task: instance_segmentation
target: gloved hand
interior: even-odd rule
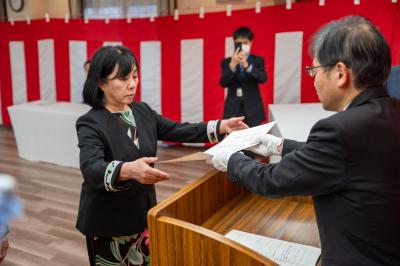
[[[230,151],[223,151],[213,156],[212,161],[213,166],[218,170],[224,172],[228,171],[227,170],[227,166],[229,159],[234,152]]]
[[[281,155],[281,154],[278,149],[278,146],[282,144],[283,138],[281,138],[274,136],[270,134],[262,134],[255,136],[251,141],[258,144],[254,146],[249,148],[248,149],[248,150],[262,156],[267,157],[271,156],[272,155]]]

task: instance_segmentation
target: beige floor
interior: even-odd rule
[[[25,214],[23,218],[13,222],[9,236],[10,248],[7,257],[1,266],[44,266],[48,265],[55,266],[68,265],[81,266],[88,265],[84,238],[75,228],[75,224],[79,200],[79,194],[82,177],[78,169],[62,167],[50,164],[30,162],[19,158],[13,133],[11,129],[0,126],[0,172],[11,174],[17,178],[18,186],[17,190],[24,203]],[[171,180],[161,183],[157,185],[158,201],[162,200],[211,169],[211,166],[201,162],[193,162],[184,164],[160,165],[159,169],[168,172],[171,176]],[[201,149],[176,146],[178,147],[160,148],[158,157],[162,160],[173,158],[196,152]]]

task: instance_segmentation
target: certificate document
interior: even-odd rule
[[[316,264],[321,254],[320,248],[300,244],[266,237],[237,230],[233,230],[224,236],[235,241],[257,252],[280,265],[285,266],[308,266]]]
[[[203,152],[199,152],[178,158],[165,161],[157,162],[158,164],[163,163],[175,163],[189,161],[207,160],[211,158],[220,152],[228,150],[234,152],[242,150],[248,148],[257,144],[252,142],[254,137],[260,134],[267,134],[275,124],[277,122],[272,122],[266,124],[246,129],[235,131],[231,133],[226,137],[222,141],[211,148]]]
[[[275,124],[277,122],[272,122],[266,124],[246,129],[235,131],[231,133],[219,143],[211,148],[203,152],[206,154],[214,156],[220,152],[228,150],[234,152],[242,150],[248,148],[257,144],[252,142],[253,138],[258,135],[263,134],[267,134]]]

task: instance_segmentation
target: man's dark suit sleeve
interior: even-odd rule
[[[262,57],[258,57],[252,64],[252,66],[251,70],[249,74],[259,83],[265,83],[267,80],[267,75],[265,71],[264,63],[264,59]]]
[[[232,83],[232,79],[234,75],[234,72],[230,69],[229,64],[230,60],[225,59],[221,61],[221,72],[220,85],[223,87],[230,87],[231,83]]]
[[[343,147],[338,129],[331,125],[325,120],[320,120],[313,128],[308,139],[307,143],[303,148],[287,153],[278,164],[263,164],[240,153],[233,154],[229,160],[228,165],[228,175],[230,179],[243,185],[252,191],[265,196],[278,197],[292,195],[320,195],[335,192],[345,183],[345,178],[346,172],[344,160],[346,160],[346,154]],[[298,143],[297,148],[301,147],[302,143]],[[292,143],[294,148],[297,143]]]
[[[282,156],[284,156],[289,153],[295,150],[299,150],[303,148],[306,144],[305,142],[300,142],[293,140],[288,139],[284,139],[282,152]]]

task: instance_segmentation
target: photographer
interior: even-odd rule
[[[250,127],[259,125],[265,118],[265,113],[263,103],[259,89],[259,83],[266,83],[267,77],[264,67],[264,60],[262,57],[250,54],[254,36],[253,32],[248,27],[239,27],[233,34],[233,39],[235,43],[235,50],[232,56],[221,61],[221,73],[220,86],[228,88],[228,93],[225,101],[223,118],[229,118],[239,116],[245,116],[244,122]]]

